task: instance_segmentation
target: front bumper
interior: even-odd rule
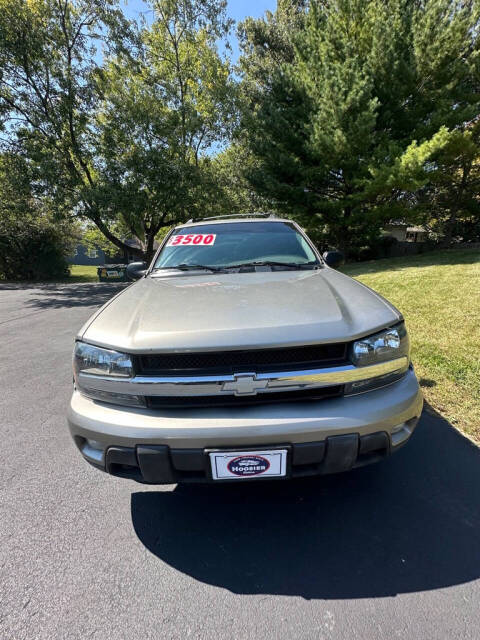
[[[84,458],[93,465],[116,475],[130,477],[145,482],[162,483],[208,480],[208,458],[204,450],[215,448],[235,449],[285,445],[291,446],[291,476],[338,472],[378,460],[407,442],[421,413],[423,400],[414,372],[411,368],[403,379],[387,387],[354,396],[284,404],[269,404],[247,407],[222,407],[198,409],[173,409],[161,411],[120,407],[91,400],[74,391],[68,414],[68,422],[73,437]]]

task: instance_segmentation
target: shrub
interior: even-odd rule
[[[71,231],[65,223],[56,224],[43,218],[33,220],[0,220],[0,278],[11,280],[47,280],[67,277],[69,271],[65,257],[68,253],[72,242],[72,236]]]

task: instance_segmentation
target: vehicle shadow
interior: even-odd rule
[[[480,575],[480,450],[438,415],[429,410],[425,411],[410,444],[384,462],[347,473],[302,481],[232,485],[178,485],[174,491],[146,491],[131,494],[131,512],[134,529],[142,543],[161,560],[199,581],[244,594],[275,594],[327,599],[380,597],[445,587],[477,579]]]

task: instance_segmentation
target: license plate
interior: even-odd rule
[[[118,277],[118,271],[114,270],[109,270],[108,272],[107,270],[107,275],[110,277]]]
[[[287,463],[287,449],[276,449],[274,450],[236,451],[224,451],[210,452],[210,456],[212,475],[214,480],[234,479],[241,480],[241,479],[261,477],[281,477],[286,475]]]

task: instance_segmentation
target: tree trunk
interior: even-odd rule
[[[141,260],[145,260],[145,252],[141,248],[133,247],[116,237],[108,228],[99,217],[95,216],[91,216],[90,220],[91,219],[107,239],[113,244],[120,249],[125,253],[132,253]]]
[[[446,246],[450,246],[452,243],[456,225],[457,225],[458,216],[461,207],[460,203],[462,202],[471,168],[471,164],[464,164],[462,168],[462,177],[461,182],[457,190],[456,195],[455,202],[450,209],[450,215],[445,226],[445,233],[444,242]]]
[[[350,207],[345,207],[344,213],[342,217],[341,226],[338,231],[336,240],[337,244],[337,249],[344,254],[346,260],[350,252],[351,244],[351,235],[350,231],[348,227],[348,220],[350,216],[351,212]]]
[[[152,260],[155,253],[154,244],[155,238],[155,234],[153,230],[150,230],[147,235],[144,259],[148,266]]]
[[[448,247],[452,245],[454,232],[457,220],[457,212],[454,208],[451,212],[450,216],[446,223],[445,228],[445,234],[442,245],[443,244]]]

